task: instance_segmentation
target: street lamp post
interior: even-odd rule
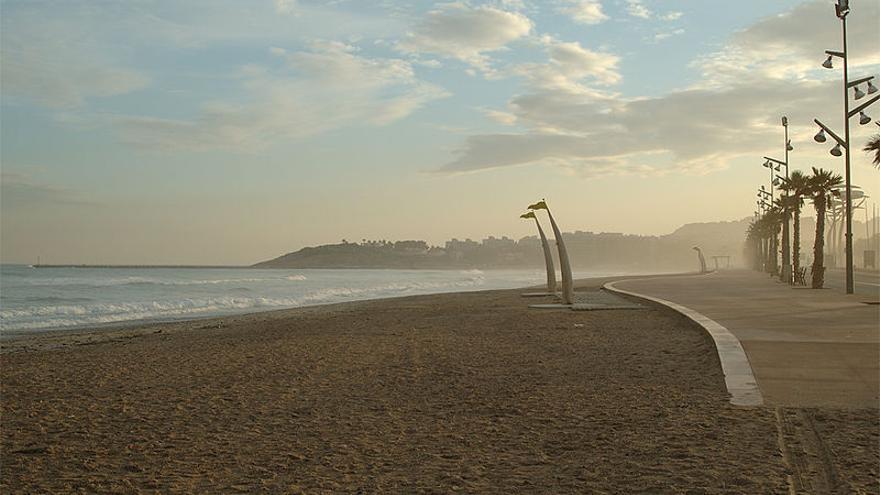
[[[838,144],[831,151],[832,156],[838,156],[842,154],[840,148],[843,147],[845,155],[845,223],[846,227],[845,242],[846,270],[846,293],[851,295],[854,291],[852,229],[852,205],[851,182],[850,131],[849,120],[856,115],[860,116],[859,124],[864,125],[872,121],[863,111],[879,99],[880,95],[876,96],[865,103],[850,111],[848,90],[854,88],[854,99],[858,100],[866,95],[857,87],[863,83],[867,83],[868,95],[877,92],[877,88],[871,83],[873,76],[863,78],[852,81],[848,80],[848,68],[846,18],[850,11],[848,0],[838,0],[835,6],[836,16],[841,20],[842,26],[843,51],[826,50],[827,58],[822,66],[829,69],[833,69],[833,58],[837,57],[843,59],[844,117],[844,138],[839,137],[817,119],[813,121],[822,128],[815,138],[818,143],[826,140],[824,132],[832,135]]]
[[[779,172],[782,162],[765,157],[765,161],[762,166],[769,169],[770,175],[769,205],[772,206],[774,199],[774,188],[778,181],[773,171]],[[769,264],[769,272],[773,275],[778,275],[778,270],[777,259],[776,255],[777,251],[777,239],[774,233],[769,240],[769,245],[770,259],[768,260]]]
[[[776,236],[769,236],[761,239],[761,251],[762,263],[764,266],[765,272],[772,273],[773,271],[773,264],[771,261],[771,255],[775,260],[775,255],[773,255],[773,248],[772,238]],[[771,192],[766,190],[763,184],[758,191],[756,204],[760,208],[762,217],[766,216],[771,205],[768,201],[768,199],[773,196]]]
[[[788,196],[780,194],[779,201],[781,212],[783,216],[782,233],[782,270],[779,275],[781,281],[785,281],[790,284],[792,279],[789,220],[788,206],[783,203]],[[778,172],[782,166],[785,170],[785,176],[773,176],[771,186],[775,186],[779,183],[787,183],[789,178],[789,174],[788,153],[793,149],[788,139],[788,122],[786,117],[782,117],[782,122],[785,129],[785,160],[781,161],[765,156],[765,166]]]

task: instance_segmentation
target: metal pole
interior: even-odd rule
[[[780,280],[790,284],[792,282],[791,255],[790,226],[790,216],[788,210],[788,203],[783,206],[783,236],[782,245],[783,251],[782,260],[783,266],[780,276]],[[784,128],[784,156],[785,176],[787,182],[789,178],[789,163],[788,120],[786,116],[782,116],[782,124]]]
[[[844,82],[843,89],[844,104],[845,152],[845,200],[846,232],[845,236],[846,266],[846,294],[854,294],[853,254],[852,237],[852,210],[851,187],[850,131],[849,120],[848,69],[846,22],[845,15],[842,19],[843,44]]]
[[[866,201],[865,206],[865,251],[871,248],[871,232],[868,228],[868,205]],[[865,266],[865,268],[868,268],[868,259],[864,252],[862,255],[862,262]]]

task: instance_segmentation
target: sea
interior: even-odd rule
[[[0,335],[5,336],[59,329],[78,329],[128,323],[171,321],[246,313],[313,305],[411,295],[524,287],[543,283],[545,278],[543,270],[391,270],[369,269],[297,269],[211,268],[153,268],[33,267],[25,265],[1,265],[0,270]]]

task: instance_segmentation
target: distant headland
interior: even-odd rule
[[[516,240],[505,237],[497,238],[491,236],[480,241],[451,239],[442,246],[433,246],[422,240],[387,241],[383,240],[363,240],[359,243],[344,240],[339,243],[305,248],[265,261],[254,264],[254,268],[373,268],[396,269],[449,269],[469,268],[492,269],[537,268],[543,267],[543,256],[540,241],[535,235]],[[742,239],[750,218],[736,221],[687,224],[669,235],[647,236],[607,232],[597,233],[580,231],[563,234],[574,266],[581,269],[601,268],[633,270],[668,270],[691,269],[696,261],[691,248],[699,243],[707,255],[724,255],[739,259],[742,249]]]

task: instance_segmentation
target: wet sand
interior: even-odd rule
[[[490,291],[359,302],[120,330],[57,334],[3,343],[0,487],[4,493],[56,492],[177,493],[449,493],[789,493],[790,486],[813,493],[877,493],[880,431],[877,410],[746,408],[730,406],[713,343],[699,328],[670,310],[649,306],[641,310],[579,312],[529,310],[519,291]]]

